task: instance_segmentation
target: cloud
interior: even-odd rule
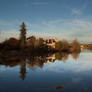
[[[91,38],[92,40],[91,32],[92,34],[92,22],[88,21],[80,20],[75,20],[73,21],[72,22],[70,25],[72,28],[70,35],[70,36],[73,40],[76,36],[80,41],[84,41],[85,43],[85,41],[88,42],[92,42]],[[90,37],[90,38],[89,39],[89,37]]]
[[[10,29],[12,30],[9,30],[5,31],[7,30],[2,30],[0,34],[0,41],[3,41],[10,38],[11,37],[19,38],[19,31],[15,29]]]
[[[62,19],[58,19],[56,20],[49,21],[47,22],[43,22],[43,24],[47,26],[52,26],[50,25],[54,26],[58,24],[63,23],[65,21]]]
[[[52,38],[56,37],[60,39],[60,40],[64,39],[69,40],[73,40],[74,38],[78,38],[79,41],[88,42],[92,42],[91,38],[92,39],[91,33],[92,35],[92,22],[87,20],[79,19],[65,20],[67,19],[57,19],[55,20],[46,21],[42,21],[39,23],[31,24],[31,23],[27,21],[25,22],[27,31],[27,37],[33,35],[37,36],[38,37],[43,37],[47,38],[48,37]],[[1,22],[0,26],[1,28],[1,25],[3,25],[2,29],[0,28],[1,32],[2,31],[0,37],[1,35],[2,39],[6,38],[4,39],[11,37],[9,36],[19,37],[19,30],[20,30],[19,28],[20,22],[17,22],[18,23],[14,22],[11,23],[13,24],[10,24],[11,22],[8,24],[11,25],[11,26],[8,27],[10,27],[8,30],[7,26],[6,27],[7,22],[7,21],[5,22]],[[17,28],[16,26],[15,28],[14,25],[17,25]],[[13,27],[12,27],[11,27],[12,25]],[[6,30],[5,28],[6,28],[7,28]],[[7,30],[7,32],[5,31]]]
[[[9,21],[0,20],[0,26],[8,26],[12,24],[13,23],[7,22]]]
[[[82,10],[85,10],[87,8],[89,0],[85,0],[83,5]]]
[[[83,12],[79,9],[72,9],[72,14],[75,15],[81,15],[82,13]]]
[[[91,35],[92,31],[92,22],[83,20],[81,19],[75,19],[69,20],[61,19],[57,19],[55,20],[45,21],[38,24],[32,24],[31,28],[32,29],[28,31],[30,36],[30,33],[32,36],[32,34],[38,37],[40,36],[41,37],[56,37],[60,39],[74,40],[72,39],[77,38],[78,38],[79,41],[87,42],[91,42],[92,40],[91,41],[92,37]],[[29,23],[28,23],[29,25],[31,24]]]
[[[42,24],[42,29],[41,30],[45,32],[49,33],[54,36],[58,37],[60,39],[65,38],[63,39],[74,40],[72,39],[77,38],[81,41],[88,41],[89,42],[90,41],[91,43],[92,39],[91,41],[92,35],[91,37],[92,29],[92,22],[81,19],[76,19],[68,20],[62,19],[58,19],[53,21],[42,22],[41,26]],[[90,40],[89,38],[90,36]],[[39,26],[38,27],[39,29]]]
[[[44,1],[39,1],[35,0],[37,1],[33,0],[25,0],[24,8],[25,7],[29,7],[31,5],[35,5],[33,6],[39,5],[37,6],[42,5],[48,5],[48,2]]]
[[[0,31],[4,31],[2,30],[7,31],[12,29],[16,29],[17,30],[18,29],[20,25],[20,21],[19,20],[9,21],[0,19]],[[21,23],[22,23],[22,22],[21,21]]]
[[[40,2],[34,1],[36,2],[31,2],[32,5],[47,5],[48,3],[49,2],[44,2],[38,1]]]
[[[75,8],[71,9],[72,13],[72,15],[79,15],[83,14],[88,5],[88,0],[84,0],[83,3],[80,8]]]

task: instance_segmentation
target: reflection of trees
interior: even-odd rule
[[[41,69],[43,67],[45,60],[45,58],[43,58],[40,56],[41,57],[35,56],[37,57],[31,57],[28,63],[28,66],[29,68],[34,70],[38,65]]]
[[[0,56],[0,65],[6,65],[4,66],[14,67],[20,65],[20,76],[22,80],[24,80],[26,76],[26,63],[25,59],[22,59],[18,58],[20,59],[11,60],[7,58],[1,58]]]
[[[79,53],[75,53],[77,52],[71,54],[74,59],[77,60],[78,56],[79,58]]]
[[[66,61],[68,58],[69,54],[67,53],[56,53],[55,56],[56,59],[59,60]]]
[[[69,53],[56,53],[55,56],[56,59],[59,60],[65,61],[68,60],[69,56]],[[72,54],[71,52],[71,54],[74,60],[75,59],[76,60],[79,56],[80,53],[73,52]]]
[[[20,73],[21,75],[20,76],[22,80],[24,80],[26,76],[26,64],[25,60],[21,59],[20,61],[23,63],[20,63]]]
[[[80,52],[80,44],[76,38],[74,41],[73,39],[72,46],[75,52]]]
[[[43,68],[44,64],[44,63],[48,63],[48,65],[50,61],[52,64],[55,60],[59,60],[65,62],[67,59],[68,61],[69,53],[60,53],[52,54],[54,55],[49,54],[46,56],[47,55],[43,56],[32,56],[28,55],[27,57],[19,57],[21,56],[18,57],[17,55],[15,56],[16,55],[12,56],[13,54],[9,56],[9,53],[6,57],[6,55],[4,52],[4,56],[0,54],[0,65],[5,65],[6,66],[13,67],[19,65],[20,65],[20,77],[23,81],[25,79],[26,75],[26,64],[27,66],[27,67],[33,70],[37,68],[38,67]],[[79,57],[79,53],[73,53],[71,54],[74,59],[77,59]]]
[[[65,53],[62,54],[63,56],[62,60],[64,61],[68,60],[69,54]]]

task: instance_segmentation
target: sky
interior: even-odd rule
[[[55,38],[55,37],[61,40],[63,39],[70,40],[68,41],[73,40],[76,38],[81,42],[92,42],[92,0],[0,0],[0,40],[2,41],[7,39],[10,37],[14,37],[18,38],[19,36],[20,24],[21,26],[22,22],[25,22],[27,31],[27,37],[34,35],[37,37],[42,37],[47,38],[47,37],[51,38]]]

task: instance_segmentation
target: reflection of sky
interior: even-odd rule
[[[92,70],[92,65],[91,67],[92,63],[92,61],[91,63],[92,59],[91,56],[92,58],[92,53],[90,52],[82,52],[81,54],[80,52],[79,58],[76,60],[73,59],[71,55],[70,54],[68,60],[64,61],[60,61],[56,60],[52,65],[51,61],[48,65],[48,63],[45,63],[42,69],[41,68],[37,67],[37,69],[36,67],[34,71],[36,71],[36,69],[39,70],[41,69],[41,70],[48,71],[59,72],[57,73],[64,72],[83,72]],[[15,67],[11,67],[11,68],[3,66],[0,66],[0,72],[7,71],[13,71],[17,72],[19,67],[20,66]],[[29,72],[29,69],[28,70]]]
[[[0,32],[2,33],[0,36],[3,39],[0,39],[1,40],[3,40],[12,36],[14,37],[18,37],[19,33],[16,32],[18,32],[20,28],[19,26],[23,20],[26,24],[27,25],[27,29],[29,33],[28,36],[33,34],[33,35],[45,37],[56,37],[60,39],[65,38],[71,40],[72,40],[77,37],[81,41],[91,41],[92,27],[92,11],[91,13],[92,7],[92,0],[57,0],[59,1],[55,0],[0,0]]]
[[[91,53],[87,52],[83,52],[83,54],[82,52],[77,60],[74,60],[71,55],[68,60],[64,63],[65,62],[61,61],[56,60],[52,65],[51,62],[48,66],[48,64],[45,65],[47,66],[43,69],[47,71],[49,70],[55,72],[60,72],[58,73],[63,72],[84,72],[92,70],[92,61],[91,63],[92,59],[91,56],[92,58],[92,53],[90,52]]]
[[[92,88],[91,86],[92,84],[92,62],[91,64],[92,58],[92,53],[90,52],[83,52],[83,54],[82,52],[77,60],[75,60],[71,57],[73,56],[69,56],[69,59],[65,62],[56,60],[53,64],[49,63],[50,64],[45,63],[43,68],[41,68],[37,67],[34,71],[27,68],[26,77],[24,81],[20,79],[20,68],[19,66],[13,67],[8,67],[0,66],[0,90],[3,90],[5,92],[13,90],[11,91],[16,92],[20,91],[25,92],[38,92],[36,91],[43,92],[57,92],[56,87],[59,85],[63,86],[65,88],[62,90],[58,90],[61,92],[65,91],[66,92],[91,92]]]

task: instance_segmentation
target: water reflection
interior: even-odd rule
[[[56,90],[60,90],[65,88],[61,85],[60,85],[56,87]]]
[[[43,68],[44,64],[49,64],[49,63],[53,64],[56,60],[60,60],[58,61],[63,62],[65,63],[68,59],[70,54],[71,56],[72,54],[73,59],[75,59],[76,60],[79,56],[80,53],[71,53],[73,54],[65,53],[57,53],[55,54],[51,54],[53,55],[49,54],[44,56],[32,56],[24,58],[18,58],[10,57],[13,58],[12,60],[8,58],[1,58],[0,56],[0,65],[9,66],[10,67],[14,67],[19,65],[20,67],[20,77],[23,81],[25,79],[26,75],[27,71],[26,73],[26,68],[28,68],[32,70],[34,70],[38,67]]]
[[[25,79],[26,75],[26,64],[25,60],[21,59],[20,62],[23,62],[19,64],[21,64],[20,67],[20,77],[23,81]]]
[[[91,92],[92,89],[91,84],[92,86],[91,80],[92,82],[92,57],[92,53],[85,51],[87,52],[77,53],[70,53],[72,54],[66,53],[60,53],[44,55],[40,56],[41,55],[37,56],[28,55],[27,57],[22,57],[24,56],[18,57],[16,54],[16,57],[12,57],[6,56],[4,58],[0,56],[0,92],[11,92],[11,90],[14,92],[51,92],[55,92],[59,91],[62,92],[62,91],[67,92]]]
[[[79,53],[73,53],[71,54],[74,59],[77,60],[79,56]]]

